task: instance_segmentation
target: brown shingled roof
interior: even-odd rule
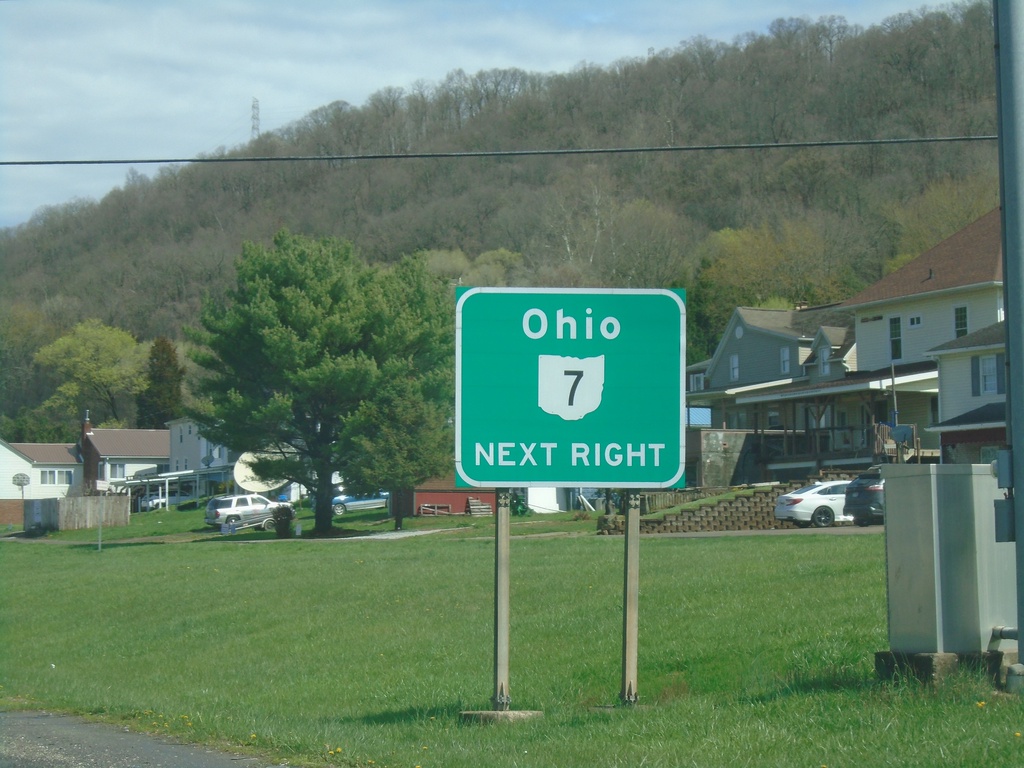
[[[75,444],[55,443],[9,443],[10,446],[35,463],[44,464],[78,464]]]
[[[930,350],[929,353],[952,351],[982,347],[1003,346],[1006,341],[1004,321],[1000,321],[989,326],[937,346]]]
[[[999,209],[995,209],[898,269],[844,302],[847,307],[896,299],[927,293],[979,285],[1002,283],[1001,218]]]
[[[93,433],[89,439],[102,457],[168,458],[170,453],[170,430],[108,429],[93,428]]]

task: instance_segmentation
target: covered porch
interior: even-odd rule
[[[732,392],[702,393],[712,409],[711,430],[725,430],[733,435],[723,443],[733,448],[734,478],[746,483],[796,479],[825,468],[855,469],[886,462],[938,462],[941,448],[938,436],[925,429],[936,421],[938,382],[935,366],[917,366],[881,372],[854,374],[833,382],[768,387],[758,386]],[[698,438],[703,451],[715,442]]]

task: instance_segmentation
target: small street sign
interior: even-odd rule
[[[458,291],[456,314],[456,471],[459,484],[491,487],[566,486],[647,488],[682,486],[685,481],[685,306],[683,293],[669,290],[471,288]]]

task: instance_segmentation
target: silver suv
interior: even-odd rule
[[[258,494],[215,497],[209,501],[206,507],[205,523],[212,526],[233,525],[240,527],[258,526],[268,530],[274,530],[274,511],[280,507],[287,507],[288,505],[272,501]]]

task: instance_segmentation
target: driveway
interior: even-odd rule
[[[272,764],[242,755],[217,752],[205,747],[179,744],[162,738],[133,733],[113,725],[90,722],[80,718],[41,712],[0,712],[0,768],[270,768]]]

